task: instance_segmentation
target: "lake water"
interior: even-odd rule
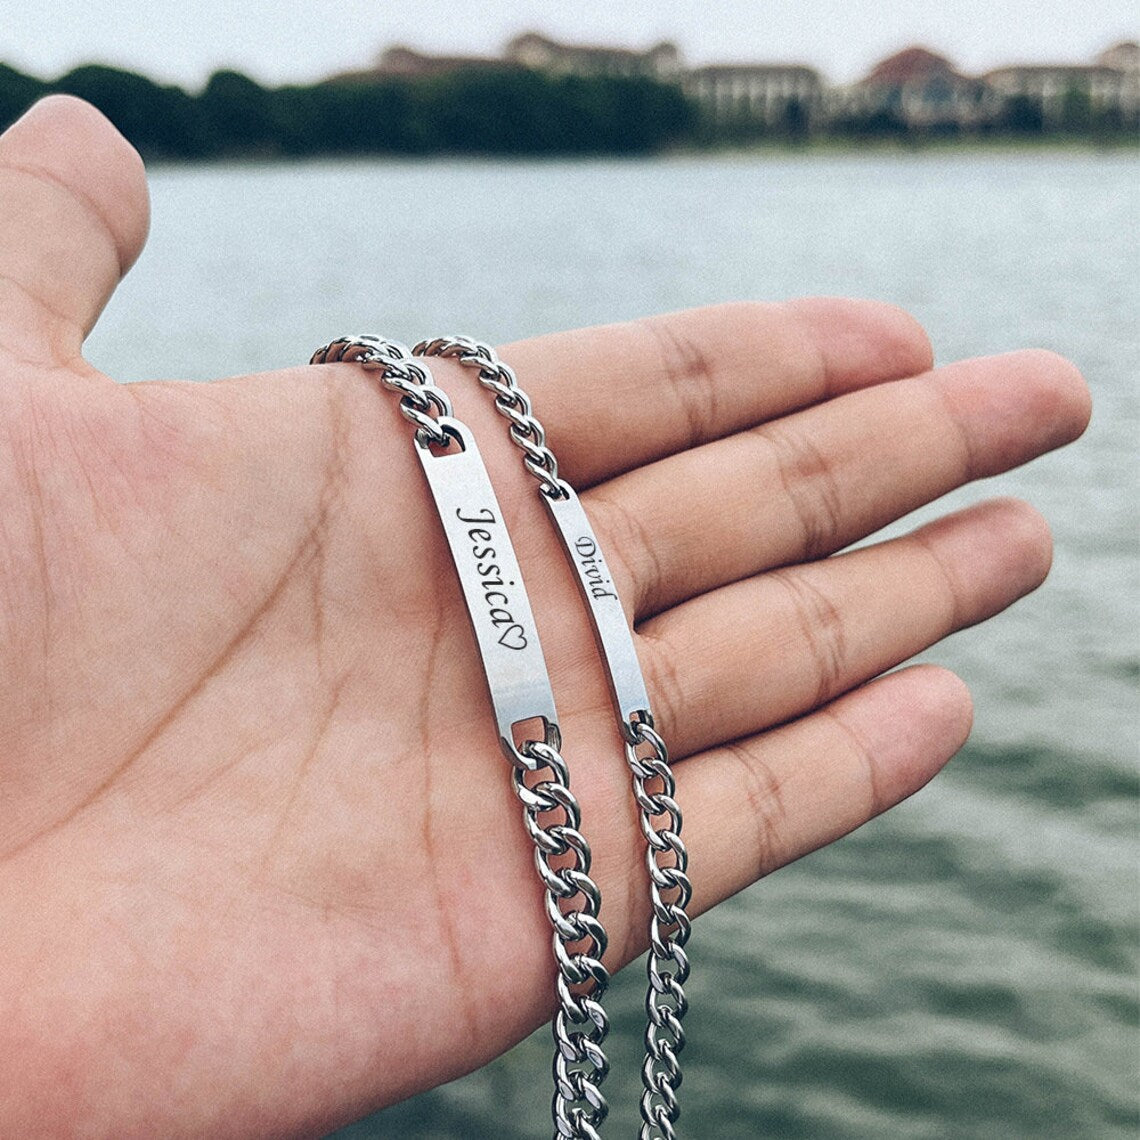
[[[976,731],[962,755],[923,793],[849,838],[776,874],[697,923],[682,1124],[690,1138],[1135,1137],[1138,1124],[1138,710],[1137,315],[1140,310],[1140,165],[1133,156],[1062,154],[737,157],[574,163],[418,162],[158,170],[153,176],[154,224],[151,245],[90,342],[94,363],[127,380],[155,375],[200,378],[301,362],[315,346],[344,331],[380,331],[410,342],[429,332],[469,331],[494,341],[728,299],[839,293],[887,299],[908,307],[929,329],[940,361],[1037,344],[1071,356],[1085,371],[1097,401],[1092,428],[1078,446],[948,498],[938,510],[1001,492],[1029,497],[1050,519],[1056,535],[1055,571],[1043,589],[986,627],[953,637],[929,656],[958,670],[976,694]],[[476,1138],[515,1140],[548,1135],[548,1034],[543,1030],[495,1065],[337,1133],[337,1140]],[[634,1136],[643,972],[633,966],[614,982],[610,1136]]]

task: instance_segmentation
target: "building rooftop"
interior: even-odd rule
[[[865,78],[864,83],[893,85],[928,79],[934,74],[963,79],[949,59],[921,46],[914,46],[903,50],[879,62]]]
[[[529,47],[538,47],[559,55],[591,56],[599,58],[624,59],[632,61],[660,54],[679,56],[677,45],[670,41],[661,41],[644,50],[606,45],[569,43],[554,40],[540,33],[531,31],[513,37],[506,45],[504,54],[509,58]]]

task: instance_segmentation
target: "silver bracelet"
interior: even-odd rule
[[[691,897],[687,853],[681,838],[682,814],[675,798],[675,784],[665,743],[657,733],[631,633],[599,543],[575,491],[558,473],[557,461],[545,441],[545,433],[515,375],[489,345],[464,337],[445,337],[418,343],[412,351],[417,357],[445,356],[477,371],[480,384],[494,395],[495,408],[509,423],[510,438],[523,453],[524,466],[539,482],[538,490],[570,562],[589,613],[624,741],[645,841],[652,907],[648,971],[646,1049],[642,1072],[640,1140],[675,1140],[681,1072],[678,1059],[685,1042],[682,1021],[688,1004],[682,987],[691,972],[685,948],[691,929],[686,910]]]
[[[470,429],[454,417],[448,396],[436,386],[428,368],[398,343],[371,336],[342,337],[317,350],[309,363],[354,362],[376,374],[382,386],[400,395],[400,412],[415,426],[414,445],[442,523],[480,653],[503,752],[513,766],[514,790],[524,808],[524,823],[534,847],[536,867],[545,889],[545,910],[554,930],[558,1009],[552,1024],[555,1041],[553,1115],[555,1140],[598,1140],[608,1107],[600,1088],[610,1068],[603,1047],[609,1024],[601,1000],[610,979],[601,961],[608,942],[599,916],[600,892],[590,876],[591,852],[580,830],[580,808],[570,789],[568,768],[560,754],[561,736],[547,669],[520,568],[494,491]],[[538,720],[543,724],[543,738],[515,742],[515,725]],[[487,567],[486,547],[493,547],[497,574],[488,582]],[[555,812],[562,822],[541,824],[538,816]]]

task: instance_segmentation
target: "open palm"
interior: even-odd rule
[[[0,1135],[260,1136],[314,1133],[468,1070],[500,1053],[550,1015],[553,996],[548,924],[457,585],[405,424],[392,399],[356,366],[342,364],[204,383],[115,384],[82,361],[81,342],[146,235],[146,190],[138,159],[97,113],[71,99],[44,102],[0,140],[0,978]],[[629,610],[659,723],[675,754],[698,912],[780,865],[845,833],[920,787],[960,746],[969,728],[969,697],[958,680],[931,666],[879,675],[957,628],[993,615],[1041,581],[1049,565],[1049,534],[1031,507],[1006,501],[983,504],[889,543],[829,556],[954,486],[1027,460],[1080,434],[1089,413],[1084,386],[1071,366],[1042,352],[973,361],[933,371],[923,332],[899,311],[865,302],[813,301],[784,306],[728,306],[530,341],[501,350],[533,397],[567,477],[581,489]],[[551,670],[572,777],[592,845],[615,968],[644,948],[648,906],[629,782],[589,629],[538,500],[487,399],[464,370],[441,360],[432,369],[480,440],[518,548]]]

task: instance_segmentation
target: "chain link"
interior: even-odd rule
[[[521,747],[525,755],[539,762],[537,783],[529,783],[526,769],[514,769],[515,791],[523,805],[527,830],[534,845],[535,866],[545,887],[545,908],[553,929],[553,951],[558,968],[557,989],[560,1006],[553,1021],[555,1090],[553,1100],[554,1140],[596,1140],[609,1108],[600,1087],[610,1070],[603,1046],[608,1030],[608,1019],[601,1003],[610,978],[602,962],[608,940],[599,916],[602,895],[590,876],[591,851],[580,829],[580,808],[569,787],[569,769],[560,754],[546,742],[529,742]],[[558,822],[543,822],[540,816],[558,813]]]
[[[406,347],[396,342],[372,336],[348,336],[339,338],[317,350],[310,360],[310,364],[334,363],[343,361],[358,363],[366,370],[379,372],[380,383],[401,397],[399,406],[402,414],[415,426],[419,440],[447,447],[452,439],[437,421],[437,417],[452,417],[452,407],[446,394],[433,383],[430,373],[412,358]]]
[[[544,494],[555,499],[565,498],[570,492],[570,486],[559,477],[556,457],[546,444],[544,428],[533,413],[529,397],[519,386],[513,370],[501,360],[489,345],[466,337],[446,337],[418,343],[411,352],[418,356],[438,356],[456,359],[460,364],[479,369],[478,381],[495,396],[495,407],[509,423],[511,441],[523,452],[526,469],[540,482]]]
[[[646,851],[652,910],[649,935],[646,1052],[642,1067],[641,1126],[638,1140],[677,1140],[676,1124],[680,1112],[677,1092],[683,1078],[678,1058],[686,1042],[682,1022],[688,1006],[683,987],[691,971],[685,947],[692,931],[687,909],[691,896],[687,852],[681,838],[682,812],[675,798],[675,782],[666,745],[655,729],[648,709],[621,722]],[[478,381],[495,396],[495,407],[510,424],[510,438],[523,453],[525,467],[539,482],[542,493],[555,500],[574,495],[572,487],[559,476],[556,458],[545,442],[545,432],[510,366],[501,361],[491,346],[467,337],[443,337],[416,343],[413,355],[449,357],[465,366],[478,369]],[[592,1136],[584,1131],[557,1135]]]
[[[687,911],[693,889],[687,875],[688,855],[681,838],[682,812],[675,798],[675,783],[665,742],[647,720],[630,720],[626,749],[645,842],[651,895],[650,948],[647,963],[648,972],[646,1050],[642,1071],[643,1091],[640,1104],[642,1119],[641,1140],[675,1140],[679,1107],[677,1092],[683,1078],[678,1059],[685,1043],[682,1021],[688,1006],[683,987],[691,971],[685,948],[692,930]]]

